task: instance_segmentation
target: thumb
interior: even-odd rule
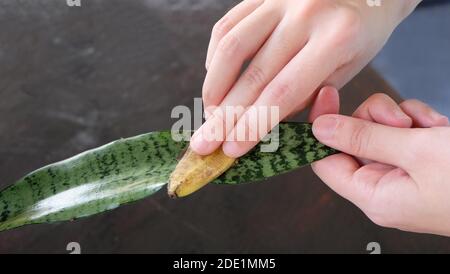
[[[409,154],[411,153],[410,145],[411,135],[413,132],[409,129],[390,127],[375,123],[355,118],[339,115],[323,115],[316,119],[313,125],[313,132],[316,138],[324,144],[351,155],[404,168]]]

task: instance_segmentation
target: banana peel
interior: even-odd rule
[[[173,198],[182,197],[189,195],[203,187],[221,175],[231,167],[237,159],[229,157],[223,153],[222,147],[221,147],[209,155],[203,156],[197,154],[189,148],[187,150],[170,176],[168,187],[168,195]]]

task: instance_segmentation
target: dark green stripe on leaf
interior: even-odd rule
[[[50,165],[35,171],[26,176],[13,185],[0,192],[0,231],[30,224],[70,220],[91,215],[112,209],[124,204],[142,199],[161,189],[168,181],[169,176],[176,166],[178,156],[187,146],[187,142],[174,142],[169,131],[164,131],[145,134],[131,138],[118,140],[102,147],[85,152],[64,161]],[[262,153],[259,145],[245,156],[239,159],[236,165],[213,182],[219,184],[236,184],[256,181],[290,171],[335,153],[334,149],[326,148],[313,137],[310,124],[292,123],[281,123],[280,128],[280,147],[275,153]]]

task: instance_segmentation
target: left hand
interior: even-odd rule
[[[408,100],[398,105],[390,98],[383,94],[373,95],[356,110],[352,117],[336,115],[339,104],[337,92],[334,88],[323,88],[320,93],[311,111],[311,121],[314,121],[313,133],[322,143],[344,152],[326,158],[311,165],[314,172],[333,190],[356,205],[374,222],[379,225],[414,232],[430,233],[450,236],[450,129],[448,119],[420,101]]]

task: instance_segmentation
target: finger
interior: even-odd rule
[[[339,90],[364,68],[367,64],[366,58],[360,60],[356,59],[345,63],[337,68],[335,70],[322,84],[325,86],[331,86]],[[298,112],[303,111],[304,105],[300,105],[294,112]],[[367,60],[371,59],[368,58]]]
[[[347,83],[365,67],[367,66],[368,62],[374,58],[378,52],[375,47],[375,50],[367,49],[363,55],[359,55],[347,62],[342,65],[333,73],[330,76],[324,83],[326,85],[330,85],[335,87],[339,90]]]
[[[249,15],[261,5],[265,0],[244,0],[237,5],[232,9],[214,25],[211,36],[210,42],[208,48],[205,66],[207,70],[213,57],[216,50],[218,44],[221,39],[243,19]]]
[[[323,115],[315,120],[313,127],[313,132],[316,138],[324,144],[351,155],[367,159],[400,167],[405,168],[413,152],[410,143],[414,136],[415,132],[410,129],[405,129],[386,126],[355,118],[339,115]]]
[[[360,167],[357,161],[351,156],[342,153],[325,158],[312,164],[312,168],[321,180],[327,184],[330,188],[343,197],[363,209],[369,204],[375,190],[378,182],[383,176],[391,171],[393,167],[384,164],[374,163]]]
[[[353,114],[353,118],[354,117],[394,127],[409,128],[412,126],[412,120],[400,107],[394,100],[387,95],[382,93],[378,93],[371,96],[361,105],[357,109]]]
[[[318,94],[314,102],[310,111],[309,117],[309,121],[312,122],[318,117],[322,115],[329,114],[338,114],[340,105],[339,98],[339,94],[336,88],[330,86],[326,86],[321,89]]]
[[[278,108],[278,119],[282,119],[289,115],[294,109],[300,105],[306,105],[312,98],[314,92],[320,85],[337,66],[339,58],[337,51],[330,51],[327,47],[323,48],[323,43],[316,43],[316,41],[310,41],[285,67],[264,90],[260,96],[253,105],[256,110],[260,108]],[[259,140],[279,122],[279,120],[274,122],[270,116],[266,113],[260,112],[255,115],[248,109],[239,120],[235,127],[228,136],[223,146],[224,153],[231,157],[240,157],[246,153],[257,144]],[[235,141],[239,132],[243,132],[257,136],[257,140],[249,140]]]
[[[357,66],[359,64],[354,64],[350,63],[345,65],[344,65],[337,68],[322,84],[325,86],[331,86],[337,89],[339,89],[343,87],[343,85],[353,78],[362,68],[361,66],[361,68]],[[293,113],[297,113],[301,112],[304,108],[304,104],[300,104],[302,105],[297,106]]]
[[[227,105],[236,106],[234,105],[248,106],[256,100],[265,86],[270,83],[273,79],[288,63],[305,45],[308,39],[307,30],[300,25],[292,23],[285,19],[281,21],[265,43],[255,56],[245,71],[224,99],[221,105]]]
[[[256,55],[248,67],[221,103],[221,107],[234,106],[236,113],[233,117],[240,118],[245,111],[245,108],[253,103],[258,97],[264,88],[280,71],[301,49],[307,41],[306,31],[297,25],[289,24],[284,21],[279,24],[268,40]],[[223,127],[223,123],[228,123],[229,127],[224,127],[222,138],[216,139],[211,143],[203,144],[206,140],[201,141],[197,140],[197,135],[193,139],[193,149],[198,153],[204,155],[212,152],[219,147],[226,136],[233,128],[236,122],[234,121],[222,121],[221,118],[226,116],[217,116],[213,118],[209,117],[202,128],[209,132],[214,128]]]
[[[227,34],[221,39],[218,45],[210,64],[203,86],[203,100],[206,107],[213,105],[218,105],[231,88],[237,79],[244,63],[250,56],[254,55],[267,39],[279,22],[278,10],[263,5],[239,23]]]
[[[194,133],[190,141],[190,146],[197,154],[202,155],[208,155],[215,151],[221,144],[223,142],[228,131],[232,129],[235,123],[236,117],[240,113],[236,113],[241,106],[236,106],[231,108],[218,107],[213,109],[215,110],[212,113],[202,126]],[[240,111],[244,113],[244,110]]]
[[[405,101],[400,104],[401,109],[413,119],[413,126],[416,127],[426,128],[430,127],[449,126],[449,121],[447,117],[439,113],[432,108],[426,104],[418,100],[411,99]]]
[[[381,93],[376,93],[369,97],[364,103],[359,106],[352,116],[361,119],[378,123],[389,126],[404,128],[410,128],[412,125],[412,119],[403,112],[403,111],[394,100],[385,94]],[[356,159],[362,164],[368,164],[373,161],[361,158]]]

